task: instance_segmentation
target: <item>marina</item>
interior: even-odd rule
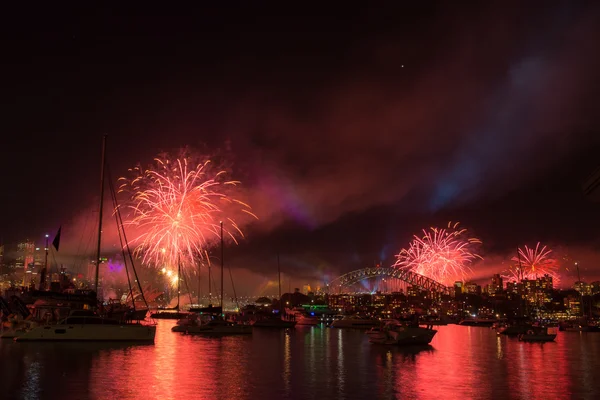
[[[349,399],[411,397],[418,393],[421,398],[453,398],[593,398],[600,390],[600,382],[593,377],[600,366],[600,360],[593,356],[600,348],[600,335],[591,333],[559,332],[555,341],[550,343],[528,343],[519,341],[516,337],[498,336],[489,328],[452,325],[436,327],[437,333],[428,346],[383,346],[370,344],[364,330],[326,328],[321,325],[283,330],[255,329],[252,335],[214,337],[172,333],[173,320],[158,321],[155,345],[134,345],[127,343],[55,343],[0,341],[0,385],[6,398],[51,398],[103,399],[107,398],[134,399],[196,398],[201,399],[244,399],[263,398],[304,399],[317,397]]]

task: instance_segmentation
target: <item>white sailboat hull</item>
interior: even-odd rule
[[[39,326],[15,338],[14,341],[119,341],[154,342],[156,330],[156,326],[149,325],[133,324],[114,325],[88,324],[76,325],[60,324],[56,325]]]

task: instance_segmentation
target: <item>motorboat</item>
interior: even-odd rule
[[[221,319],[214,319],[204,324],[194,325],[188,325],[186,328],[186,333],[191,334],[218,335],[229,335],[248,334],[252,334],[252,326],[239,324]]]
[[[519,341],[528,342],[549,342],[554,341],[557,335],[558,329],[557,327],[533,327],[525,333],[518,335]]]
[[[529,320],[523,319],[507,322],[495,323],[493,327],[498,335],[515,336],[527,333],[534,325]]]
[[[262,318],[255,321],[252,324],[253,327],[262,328],[278,328],[280,329],[293,328],[297,325],[297,321],[291,320],[285,320],[280,317],[268,317],[266,318]]]
[[[380,325],[381,323],[378,319],[366,318],[358,316],[348,316],[341,319],[334,320],[330,326],[333,328],[341,328],[364,329],[369,329]]]
[[[600,326],[594,321],[589,320],[585,318],[580,318],[580,319],[568,321],[564,321],[559,324],[559,330],[567,332],[600,332]]]
[[[372,330],[369,334],[369,342],[374,344],[397,345],[425,345],[430,343],[438,331],[431,328],[425,328],[412,324],[404,324],[398,321],[389,321],[379,330]]]
[[[320,323],[320,319],[316,316],[312,315],[308,315],[305,311],[286,309],[286,314],[291,315],[292,320],[295,321],[297,326],[315,326]]]
[[[23,319],[19,315],[10,317],[5,321],[0,324],[0,339],[13,339],[22,335],[37,325],[36,321],[29,319]]]
[[[156,330],[156,326],[137,323],[124,323],[117,320],[99,316],[90,311],[73,311],[68,317],[55,324],[37,326],[17,337],[14,340],[19,342],[24,341],[125,341],[154,342]]]

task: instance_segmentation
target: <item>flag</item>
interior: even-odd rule
[[[61,230],[62,226],[60,226],[58,231],[54,239],[53,240],[52,244],[56,250],[57,252],[59,249],[60,240]]]

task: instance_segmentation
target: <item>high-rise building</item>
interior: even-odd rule
[[[459,281],[456,281],[454,284],[454,290],[455,298],[463,293],[463,282]]]
[[[27,240],[23,242],[17,244],[17,254],[16,263],[17,267],[23,267],[26,271],[30,266],[34,261],[34,255],[35,247],[32,241]]]
[[[579,281],[574,284],[573,288],[582,294],[582,295],[587,296],[592,294],[592,287],[591,285],[581,281]]]
[[[491,296],[495,296],[503,293],[504,288],[503,285],[503,278],[498,274],[494,274],[492,278],[492,280],[491,284],[487,285],[487,293]]]
[[[466,282],[464,286],[465,291],[466,293],[471,294],[481,295],[482,289],[481,291],[481,286],[474,282]]]

